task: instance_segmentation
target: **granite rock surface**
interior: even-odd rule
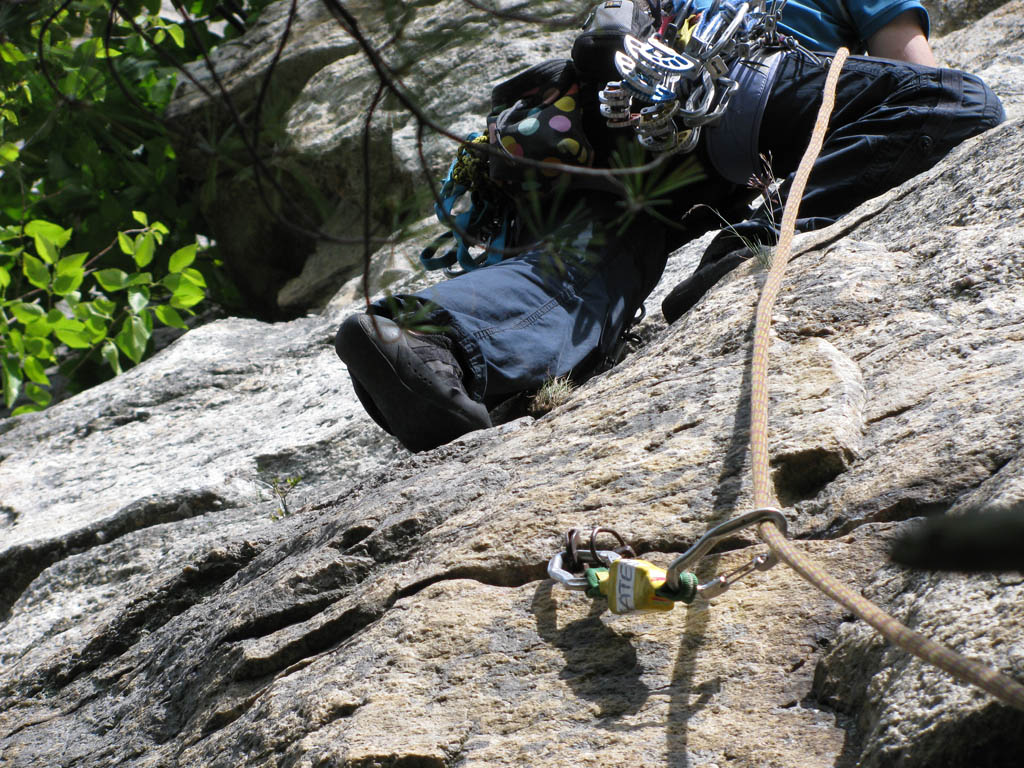
[[[611,617],[599,603],[551,584],[544,568],[569,527],[601,524],[618,529],[650,560],[665,565],[713,524],[749,509],[749,364],[753,309],[765,272],[753,263],[733,273],[673,327],[653,317],[640,329],[644,343],[615,368],[577,387],[567,402],[537,420],[526,416],[413,456],[376,428],[357,403],[331,345],[333,330],[358,305],[359,287],[351,283],[322,314],[275,325],[231,318],[196,329],[135,370],[45,411],[0,422],[0,764],[15,766],[488,766],[623,765],[684,767],[1017,766],[1024,714],[895,650],[783,566],[747,578],[719,597],[662,615]],[[830,571],[923,632],[1024,682],[1023,580],[1020,574],[914,572],[889,563],[888,547],[927,517],[1024,509],[1024,207],[1022,102],[1024,4],[1015,1],[976,23],[974,37],[937,41],[939,56],[977,71],[998,73],[1010,121],[960,147],[934,169],[863,205],[831,228],[801,237],[775,312],[771,359],[771,455],[774,487],[800,545]],[[697,568],[702,579],[730,571],[764,548],[741,533]],[[678,252],[651,305],[693,266],[702,242]],[[983,34],[1003,35],[1005,49],[968,48]],[[396,248],[378,255],[381,272],[395,269]]]

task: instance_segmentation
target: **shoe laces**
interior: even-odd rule
[[[452,342],[448,337],[440,334],[423,334],[411,332],[406,332],[406,338],[410,349],[438,378],[456,388],[464,391],[463,378],[464,372],[451,350]]]

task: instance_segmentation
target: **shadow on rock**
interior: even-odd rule
[[[537,587],[532,604],[532,612],[536,618],[538,635],[563,653],[566,663],[559,676],[569,684],[577,696],[597,704],[601,709],[599,717],[618,717],[638,712],[647,700],[650,690],[642,680],[635,649],[630,641],[607,626],[599,617],[606,607],[603,601],[593,601],[588,617],[572,621],[562,627],[558,626],[556,606],[551,594],[552,582],[543,582]]]

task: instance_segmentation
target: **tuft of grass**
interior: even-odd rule
[[[528,413],[536,419],[568,401],[570,397],[574,387],[569,376],[550,378],[544,383],[530,401],[527,407]]]
[[[762,269],[767,272],[770,272],[772,266],[775,250],[774,246],[767,245],[756,242],[747,246],[753,252],[753,257]]]

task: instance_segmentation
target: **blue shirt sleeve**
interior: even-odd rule
[[[847,47],[854,53],[862,53],[865,49],[867,40],[883,27],[905,11],[917,10],[926,37],[929,31],[929,19],[927,11],[918,0],[789,0],[782,13],[780,26],[783,32],[794,36],[802,43],[813,50],[832,52],[841,46]]]
[[[928,37],[930,23],[927,11],[917,0],[845,0],[861,40],[865,42],[878,31],[901,14],[910,10],[917,10],[925,36]]]
[[[867,40],[883,27],[905,11],[917,10],[926,38],[929,32],[929,15],[919,0],[789,0],[783,10],[780,22],[781,31],[796,38],[806,47],[816,51],[833,52],[843,45],[855,54],[865,52]],[[703,10],[710,6],[712,0],[695,0],[695,10]]]

